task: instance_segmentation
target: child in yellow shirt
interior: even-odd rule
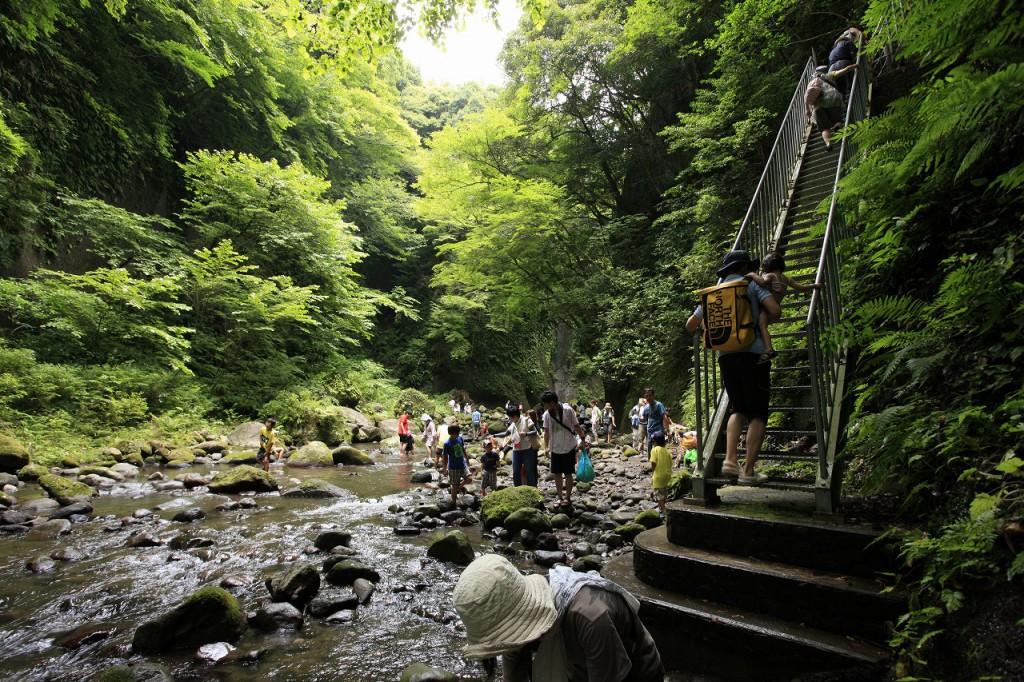
[[[651,441],[656,446],[651,448],[650,461],[652,472],[652,486],[655,499],[658,504],[662,516],[666,511],[667,492],[672,476],[672,462],[670,453],[665,446],[666,442],[664,432],[656,434]]]

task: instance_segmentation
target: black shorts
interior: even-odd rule
[[[400,442],[406,445],[412,445],[414,440],[412,434],[400,434],[399,437]]]
[[[719,360],[723,383],[730,399],[731,413],[743,414],[748,420],[759,419],[767,421],[769,413],[770,381],[770,363],[758,363],[759,355],[751,352],[737,352],[720,355]]]
[[[555,474],[574,474],[576,466],[576,451],[574,450],[568,453],[551,453],[551,460],[550,471]]]
[[[262,448],[257,452],[256,458],[257,462],[261,462],[269,457],[269,453]]]

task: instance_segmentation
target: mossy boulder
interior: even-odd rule
[[[93,682],[134,682],[134,676],[130,667],[125,665],[121,665],[105,669],[93,677]]]
[[[320,441],[312,441],[293,453],[285,462],[286,466],[302,468],[329,467],[334,465],[334,461],[330,450],[326,444]]]
[[[90,500],[94,494],[94,490],[88,485],[52,474],[46,474],[39,477],[39,483],[49,496],[63,506],[69,505]]]
[[[144,467],[144,460],[140,451],[134,451],[132,452],[122,453],[114,458],[116,462],[130,464],[141,469]]]
[[[400,678],[400,682],[457,682],[460,678],[453,673],[447,672],[430,666],[424,663],[418,662],[411,664],[404,669]]]
[[[133,636],[132,647],[138,653],[156,653],[180,649],[193,649],[202,645],[215,642],[233,642],[238,640],[247,629],[247,619],[236,598],[221,587],[206,587],[197,591],[168,613],[139,627]]]
[[[283,492],[281,496],[288,497],[311,498],[341,498],[353,495],[345,490],[320,479],[309,479],[303,481],[296,487]]]
[[[12,437],[0,434],[0,471],[13,473],[18,471],[30,463],[29,452],[21,443]]]
[[[218,473],[209,483],[209,491],[213,493],[236,493],[245,491],[262,492],[270,492],[278,489],[278,485],[274,477],[264,470],[249,465],[241,465],[229,470]]]
[[[679,499],[688,495],[691,491],[693,486],[692,479],[692,473],[687,469],[682,469],[674,473],[669,485],[669,493],[670,499]]]
[[[255,465],[257,462],[257,450],[251,450],[225,455],[220,461],[220,463],[233,466],[240,465]]]
[[[461,530],[451,530],[433,541],[426,555],[440,561],[452,563],[463,566],[469,565],[474,559],[474,551],[467,536]]]
[[[641,453],[637,450],[631,446],[628,446],[623,449],[622,454],[627,457],[632,457],[637,456]]]
[[[266,580],[266,586],[273,602],[287,602],[301,610],[317,595],[321,585],[321,580],[318,570],[311,564],[301,564],[292,568],[283,574]]]
[[[168,464],[175,462],[180,462],[190,464],[190,465],[195,461],[196,455],[190,450],[182,448],[182,449],[169,450],[167,457]]]
[[[655,528],[663,524],[658,510],[654,509],[648,509],[637,514],[633,522],[642,526],[647,529]]]
[[[372,458],[356,448],[349,446],[340,446],[331,451],[334,464],[353,465],[361,466],[374,464]]]
[[[30,463],[19,470],[17,474],[18,478],[23,481],[33,481],[37,480],[42,476],[49,474],[49,470],[40,464]]]
[[[352,438],[353,428],[346,413],[342,408],[331,405],[316,405],[295,416],[289,417],[284,424],[290,436],[294,438],[296,442],[306,442],[319,441],[325,443],[329,446],[334,446],[344,442],[350,442]]]
[[[232,446],[248,449],[259,449],[259,433],[264,424],[260,422],[247,422],[238,427],[228,435],[228,441]]]
[[[521,508],[509,515],[502,525],[509,533],[511,537],[515,537],[523,530],[527,530],[536,535],[543,533],[551,533],[553,529],[551,521],[543,511],[533,508]]]
[[[482,499],[480,514],[481,520],[484,525],[488,529],[503,525],[506,519],[515,511],[528,508],[543,509],[544,503],[543,495],[535,488],[528,486],[520,486],[492,492]]]
[[[334,585],[352,585],[356,580],[361,578],[374,583],[379,582],[380,576],[378,572],[368,565],[360,561],[352,559],[346,559],[336,563],[330,568],[326,578],[328,582]]]
[[[632,542],[637,535],[647,530],[644,526],[634,522],[633,523],[617,527],[613,532],[621,537],[628,542]]]
[[[17,502],[16,498],[3,492],[0,492],[0,507],[6,508],[10,508],[15,506]]]

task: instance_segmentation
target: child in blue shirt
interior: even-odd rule
[[[456,503],[458,493],[468,478],[467,473],[467,463],[465,451],[465,444],[460,434],[460,425],[455,422],[448,426],[449,438],[444,444],[442,450],[442,457],[445,463],[445,471],[449,478],[451,495],[453,504]]]

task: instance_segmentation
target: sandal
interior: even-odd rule
[[[763,352],[758,360],[757,364],[761,364],[770,363],[773,358],[777,355],[777,351],[773,350]]]

